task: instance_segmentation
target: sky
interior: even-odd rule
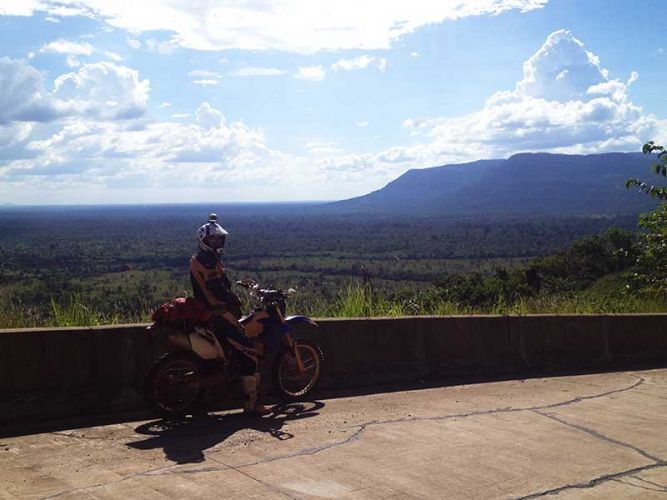
[[[0,0],[0,204],[64,204],[283,201],[344,199],[376,190],[408,170],[534,151],[575,154],[639,150],[646,140],[667,141],[667,40],[661,2],[646,0],[335,0],[145,0],[141,2],[94,0]]]

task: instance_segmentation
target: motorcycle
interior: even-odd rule
[[[241,354],[231,346],[223,347],[207,323],[197,322],[186,325],[177,325],[156,322],[149,327],[153,334],[166,340],[167,352],[158,359],[149,370],[144,379],[144,396],[149,406],[160,415],[167,417],[179,417],[190,413],[200,405],[208,388],[221,382],[234,382],[241,379],[238,358]],[[271,372],[274,391],[285,401],[294,401],[304,398],[313,390],[319,380],[323,358],[322,351],[316,343],[309,339],[295,338],[292,329],[296,324],[306,324],[314,327],[318,326],[316,322],[304,316],[286,316],[286,300],[296,290],[263,289],[253,280],[236,281],[236,284],[247,289],[256,306],[245,316],[239,320],[247,336],[254,340],[259,356],[267,354],[273,358]]]

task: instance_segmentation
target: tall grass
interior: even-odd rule
[[[590,291],[561,295],[542,295],[535,297],[521,297],[509,304],[499,300],[494,306],[477,307],[445,301],[432,294],[415,293],[403,298],[383,295],[360,283],[352,282],[342,288],[335,299],[328,302],[321,299],[309,303],[308,297],[299,297],[289,304],[289,311],[316,317],[372,317],[383,316],[492,314],[511,315],[544,314],[645,313],[667,312],[667,300],[663,297],[649,297],[612,292]],[[0,328],[11,328],[87,326],[149,321],[149,310],[127,310],[127,306],[103,303],[92,303],[79,295],[75,294],[59,300],[52,299],[46,307],[27,306],[15,298],[0,296]]]
[[[143,322],[148,320],[151,312],[145,309],[131,310],[125,310],[116,304],[101,304],[88,301],[79,294],[74,294],[57,300],[53,297],[47,304],[39,305],[25,305],[18,298],[4,296],[0,296],[0,328],[64,327],[77,326],[88,326]]]

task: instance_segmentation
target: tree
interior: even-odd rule
[[[633,177],[626,182],[626,188],[636,188],[650,196],[660,200],[660,206],[653,211],[640,215],[639,226],[644,229],[642,250],[637,260],[636,274],[634,274],[635,284],[649,292],[667,293],[667,187],[651,185]],[[652,154],[657,153],[657,160],[652,166],[655,173],[667,178],[667,149],[651,141],[643,145],[642,150],[644,154]]]
[[[664,146],[656,145],[653,140],[643,144],[642,151],[645,154],[652,154],[657,152],[657,161],[651,166],[655,173],[667,178],[667,151]],[[667,187],[663,186],[657,186],[646,183],[636,178],[631,178],[626,181],[626,188],[637,188],[645,193],[662,201],[667,200]]]

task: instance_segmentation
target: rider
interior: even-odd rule
[[[228,232],[217,223],[217,214],[210,214],[207,222],[198,229],[197,238],[200,251],[190,259],[190,275],[195,297],[207,302],[213,313],[211,325],[221,345],[230,344],[240,352],[241,379],[245,395],[244,412],[262,416],[270,411],[259,403],[257,394],[260,379],[258,359],[253,343],[245,334],[243,326],[237,321],[241,314],[239,297],[231,290],[231,283],[225,272],[221,257]]]

